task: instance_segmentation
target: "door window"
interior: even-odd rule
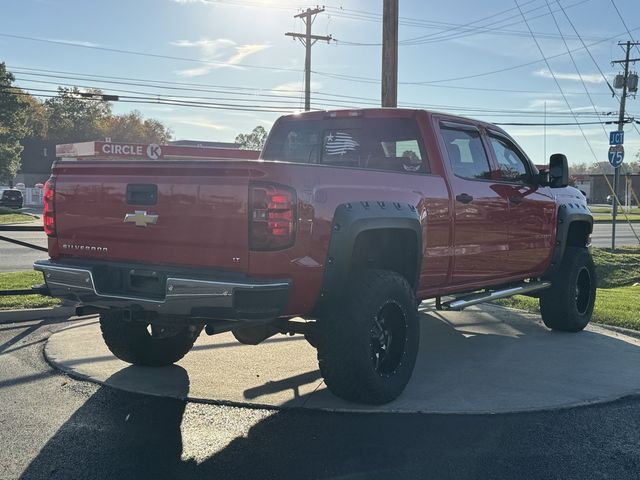
[[[483,146],[479,131],[471,129],[456,128],[447,126],[441,129],[447,152],[448,157],[453,170],[456,176],[471,179],[491,179],[491,171],[488,158]]]
[[[522,157],[515,147],[510,144],[507,140],[494,136],[490,136],[490,143],[495,154],[500,174],[502,180],[513,182],[525,182],[529,177],[529,172],[527,166],[527,160]]]

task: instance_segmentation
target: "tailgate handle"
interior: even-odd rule
[[[126,194],[127,204],[134,205],[155,205],[157,202],[157,185],[153,184],[128,184],[127,187]]]

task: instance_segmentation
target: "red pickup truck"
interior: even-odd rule
[[[347,400],[376,404],[390,401],[400,395],[412,373],[419,344],[418,302],[435,297],[437,309],[459,310],[477,303],[517,294],[539,296],[543,321],[551,329],[580,332],[590,320],[596,293],[595,271],[588,248],[593,221],[584,196],[569,184],[566,156],[551,155],[549,169],[539,171],[508,134],[492,124],[423,110],[393,109],[366,109],[307,113],[282,117],[274,124],[259,160],[189,161],[57,161],[45,189],[44,225],[48,238],[50,260],[36,262],[34,268],[42,272],[51,296],[78,301],[80,314],[99,313],[104,341],[117,357],[133,364],[159,366],[174,363],[187,353],[204,327],[208,334],[231,331],[241,343],[256,344],[277,333],[303,334],[317,350],[320,369],[330,391]]]

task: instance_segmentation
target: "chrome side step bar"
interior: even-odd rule
[[[461,311],[470,306],[516,295],[532,293],[537,291],[546,289],[550,287],[552,283],[545,281],[532,281],[511,286],[511,287],[499,290],[490,290],[461,297],[442,303],[438,302],[441,310],[446,310]]]

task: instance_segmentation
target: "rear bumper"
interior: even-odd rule
[[[139,311],[153,312],[162,315],[177,315],[197,318],[242,321],[268,321],[284,314],[287,306],[291,284],[290,280],[271,280],[255,279],[222,273],[171,269],[164,270],[160,267],[111,265],[45,260],[34,263],[34,269],[42,272],[51,296],[75,301],[82,305],[103,308],[117,308]],[[155,292],[139,292],[127,290],[125,286],[131,284],[126,275],[139,273],[142,267],[156,275],[158,287]],[[116,283],[110,281],[115,274],[121,278]]]

